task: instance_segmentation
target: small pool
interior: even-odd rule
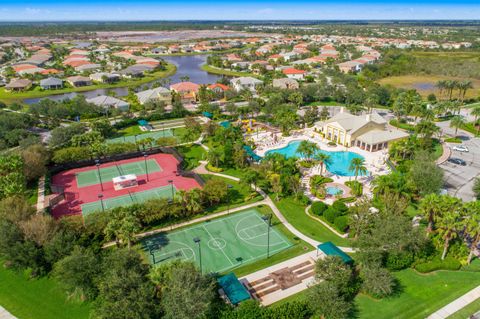
[[[343,194],[343,190],[341,188],[334,186],[328,186],[330,187],[326,187],[326,194],[329,195],[334,196]]]
[[[359,158],[364,159],[364,157],[356,153],[347,151],[339,151],[333,152],[324,150],[320,150],[319,153],[324,153],[330,156],[330,162],[325,164],[328,171],[335,175],[344,176],[354,176],[355,174],[354,170],[349,170],[350,163],[353,158]],[[266,155],[274,153],[278,153],[283,155],[288,158],[295,157],[302,157],[297,151],[298,147],[301,142],[300,139],[296,141],[292,141],[285,147],[268,151],[264,154]]]

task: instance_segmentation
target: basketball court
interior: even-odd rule
[[[199,268],[201,258],[201,267],[203,272],[223,272],[236,267],[262,259],[267,258],[267,247],[269,247],[269,256],[293,246],[275,227],[268,228],[267,222],[263,220],[260,213],[255,209],[250,209],[246,211],[221,218],[205,222],[183,229],[150,237],[142,241],[144,250],[151,263],[156,265],[176,259],[181,259],[194,262]]]

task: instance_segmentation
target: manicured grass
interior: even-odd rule
[[[246,72],[231,71],[210,66],[206,64],[205,64],[201,66],[201,70],[214,74],[223,75],[235,77],[243,77],[245,76],[258,78],[259,76],[256,75],[252,73]]]
[[[2,88],[0,90],[0,100],[8,104],[19,102],[24,99],[35,98],[39,98],[57,94],[76,92],[82,92],[99,89],[126,87],[135,87],[155,80],[173,75],[176,71],[176,66],[172,64],[167,64],[166,70],[152,73],[145,76],[139,79],[123,80],[113,84],[98,84],[81,87],[70,87],[57,90],[42,90],[37,87],[28,91],[15,93],[9,92]]]
[[[252,189],[249,187],[236,181],[223,177],[206,174],[202,174],[201,176],[205,181],[212,180],[222,180],[233,187],[229,190],[230,202],[230,206],[226,203],[207,208],[205,211],[211,213],[223,211],[229,208],[227,207],[233,208],[256,202],[262,200],[262,196],[257,193],[254,193]],[[252,194],[255,194],[255,196],[251,197]]]
[[[390,120],[389,124],[395,127],[409,131],[411,131],[415,130],[415,126],[407,123],[402,123],[397,120],[397,119],[394,119]]]
[[[229,175],[234,177],[241,178],[243,177],[243,173],[240,169],[228,168],[229,169],[225,169],[220,173],[222,174]]]
[[[125,128],[117,132],[121,135],[119,136],[129,136],[138,135],[144,133],[146,133],[145,132],[141,130],[139,125],[134,125]]]
[[[72,301],[68,300],[65,293],[54,280],[46,277],[28,280],[25,275],[3,268],[3,261],[0,267],[0,305],[2,306],[15,316],[22,319],[88,319],[91,308],[90,304],[86,302]]]
[[[401,289],[399,294],[395,296],[381,300],[377,300],[362,294],[356,297],[356,304],[358,312],[358,318],[380,319],[387,318],[410,319],[419,318],[424,318],[467,292],[480,284],[480,277],[478,273],[461,271],[440,271],[425,275],[420,274],[410,269],[395,273],[395,277],[398,279]]]
[[[452,143],[460,143],[460,145],[463,141],[460,138],[456,137],[453,137],[445,139],[445,142]]]
[[[199,145],[193,144],[192,145],[188,145],[180,146],[176,147],[182,156],[184,160],[184,168],[188,170],[190,170],[200,165],[199,161],[204,160],[206,157],[207,152],[206,152],[204,148]]]
[[[327,101],[323,102],[312,102],[307,104],[307,106],[345,106],[343,105],[345,104],[334,101]]]
[[[447,318],[449,319],[465,319],[474,314],[480,311],[480,299],[477,299],[462,309],[458,311],[452,315]]]
[[[305,210],[305,206],[291,198],[286,198],[274,203],[278,208],[289,223],[291,223],[294,227],[305,235],[321,242],[330,241],[339,246],[350,246],[350,242],[348,239],[337,236],[322,224],[306,215]]]
[[[392,297],[383,299],[375,299],[360,293],[355,299],[355,314],[352,318],[367,319],[384,319],[388,318],[405,319],[424,318],[436,311],[480,284],[480,277],[478,273],[459,271],[439,271],[431,274],[425,275],[420,274],[410,269],[394,273],[399,283],[401,288],[398,294]],[[273,308],[287,302],[306,300],[307,289],[297,294],[291,296],[274,304]],[[467,307],[465,313],[448,318],[465,319],[470,314],[480,309],[480,300],[478,300]]]

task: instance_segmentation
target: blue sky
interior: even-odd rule
[[[288,20],[292,19],[313,20],[394,19],[480,19],[480,0],[422,0],[416,1],[408,0],[404,1],[400,0],[385,1],[373,0],[358,0],[336,1],[332,0],[262,1],[226,1],[186,0],[182,1],[148,0],[105,0],[101,1],[87,0],[26,0],[0,0],[0,21],[47,21],[92,20],[244,20]]]

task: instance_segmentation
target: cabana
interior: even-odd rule
[[[227,297],[231,304],[236,305],[243,301],[247,300],[251,298],[251,296],[247,289],[243,286],[234,273],[230,273],[226,275],[219,278],[218,282],[225,296]]]
[[[317,249],[323,253],[328,256],[337,256],[341,258],[344,263],[349,264],[353,263],[353,259],[339,248],[331,242],[324,242],[326,243],[322,243],[317,246]],[[318,255],[318,250],[317,253]]]

